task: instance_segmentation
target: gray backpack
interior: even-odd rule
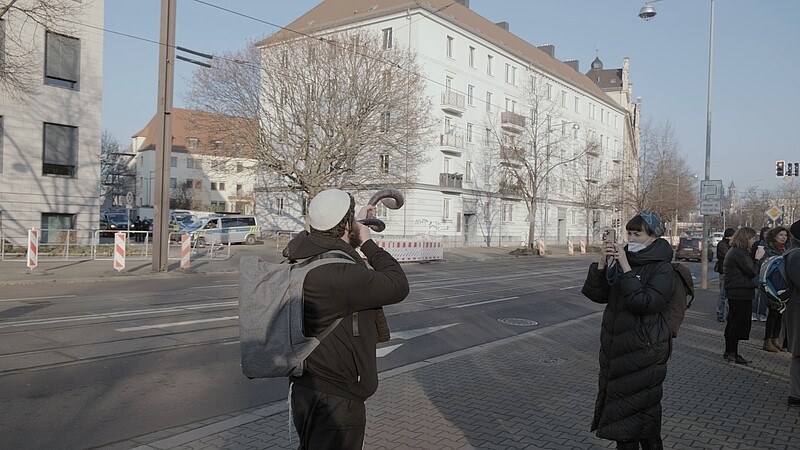
[[[240,261],[239,306],[239,325],[242,372],[249,378],[301,376],[305,360],[326,336],[342,321],[340,317],[316,337],[306,337],[303,332],[303,281],[310,270],[323,264],[338,263],[355,263],[351,257],[342,251],[331,251],[294,263],[272,263],[264,261],[259,256],[243,256]]]

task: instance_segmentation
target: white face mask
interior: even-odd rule
[[[636,253],[646,248],[648,245],[640,243],[630,242],[627,247],[627,251],[631,252],[632,253]]]

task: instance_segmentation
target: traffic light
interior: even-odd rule
[[[779,177],[784,177],[785,175],[785,162],[781,160],[780,160],[776,162],[776,176]]]
[[[796,177],[800,176],[800,163],[796,162],[793,164],[794,168],[794,176]],[[788,169],[791,170],[791,168]]]

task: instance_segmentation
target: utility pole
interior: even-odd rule
[[[170,171],[172,136],[171,116],[173,104],[175,49],[176,0],[161,0],[161,7],[158,95],[157,108],[157,133],[155,167],[155,188],[154,211],[152,272],[166,272],[168,263],[168,237],[170,184]]]

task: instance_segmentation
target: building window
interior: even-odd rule
[[[3,124],[3,116],[0,116],[0,173],[3,173],[3,143],[4,139]],[[2,48],[0,48],[0,56],[2,53]],[[2,34],[0,34],[0,40],[2,38]],[[0,59],[0,64],[2,64],[2,59]],[[2,21],[0,21],[0,26],[2,25]],[[0,28],[0,33],[2,33],[2,31]]]
[[[75,214],[53,213],[41,213],[41,227],[40,244],[45,243],[62,243],[58,241],[66,238],[66,231],[74,229],[75,221]]]
[[[453,78],[447,75],[445,84],[446,90],[446,91],[450,91],[452,87],[452,84]]]
[[[579,109],[580,103],[578,96],[574,97],[574,111],[577,113],[579,113]]]
[[[505,110],[509,112],[515,112],[516,106],[516,101],[512,99],[506,98],[505,101]]]
[[[513,219],[513,204],[503,204],[503,221],[507,222],[511,222]]]
[[[513,66],[509,64],[506,64],[505,79],[506,82],[513,85],[516,85],[516,67]]]
[[[225,191],[225,184],[224,182],[220,182],[219,181],[218,186],[219,191]]]
[[[45,84],[74,89],[78,87],[80,68],[80,43],[79,39],[66,36],[47,31],[45,38]]]
[[[472,169],[472,161],[466,161],[465,164],[465,181],[469,182],[473,182]]]
[[[566,91],[562,91],[561,94],[561,106],[566,108],[567,106],[567,93]]]
[[[475,47],[470,46],[469,49],[469,66],[473,68],[475,67],[475,53],[476,51]]]
[[[187,169],[193,169],[194,167],[194,161],[191,157],[187,157]]]
[[[453,54],[454,38],[450,36],[447,36],[446,51],[446,56],[450,58],[453,58]]]
[[[302,216],[306,216],[308,214],[309,198],[308,196],[304,195],[301,198],[301,214]],[[381,203],[378,204],[382,204],[382,201]]]
[[[380,122],[380,128],[381,132],[385,132],[384,133],[389,131],[390,121],[391,121],[390,112],[386,111],[388,112],[385,112],[381,113]]]
[[[282,215],[284,212],[284,199],[283,197],[279,197],[276,202],[276,204],[277,214]]]
[[[473,142],[473,124],[471,123],[467,123],[466,128],[466,140],[469,144]]]
[[[195,149],[198,147],[199,143],[199,139],[197,138],[187,138],[187,148],[190,149]]]
[[[380,173],[389,173],[389,155],[387,154],[381,154],[379,158],[379,167]]]
[[[442,217],[444,221],[446,221],[450,219],[450,199],[446,198],[443,201]]]
[[[226,210],[226,202],[222,201],[211,201],[211,207],[212,211],[221,212]]]
[[[387,218],[388,214],[388,208],[381,202],[380,201],[376,207],[376,217],[381,218]]]
[[[444,157],[443,160],[443,172],[446,173],[450,173],[450,168],[451,158],[447,157]]]
[[[491,55],[487,55],[487,74],[489,75],[493,75],[493,56]]]
[[[393,32],[392,28],[387,28],[382,30],[383,36],[383,49],[391,49],[393,46]]]
[[[44,134],[43,175],[60,175],[74,177],[76,172],[78,148],[78,128],[70,126],[48,123],[44,123]]]
[[[5,20],[0,17],[0,67],[4,66],[5,58]]]
[[[467,94],[467,104],[470,106],[474,106],[474,86],[472,85],[468,85]]]
[[[551,84],[547,84],[546,89],[546,96],[547,100],[552,100],[552,86]]]
[[[486,110],[487,112],[491,112],[492,110],[492,93],[487,91],[486,96]]]
[[[178,167],[177,166],[178,158],[174,156],[171,158],[170,166],[174,168]]]
[[[243,193],[243,184],[237,184],[236,187],[236,195],[242,195]]]
[[[485,128],[485,144],[487,147],[491,146],[492,140],[492,129],[490,128]]]
[[[211,191],[216,191],[218,190],[217,186],[217,182],[212,182],[214,181],[210,182],[210,187]]]
[[[239,162],[237,162],[236,165],[236,172],[239,173],[243,172],[244,171],[244,167],[243,163]]]
[[[177,178],[170,178],[170,188],[172,189],[176,189],[177,187]]]

